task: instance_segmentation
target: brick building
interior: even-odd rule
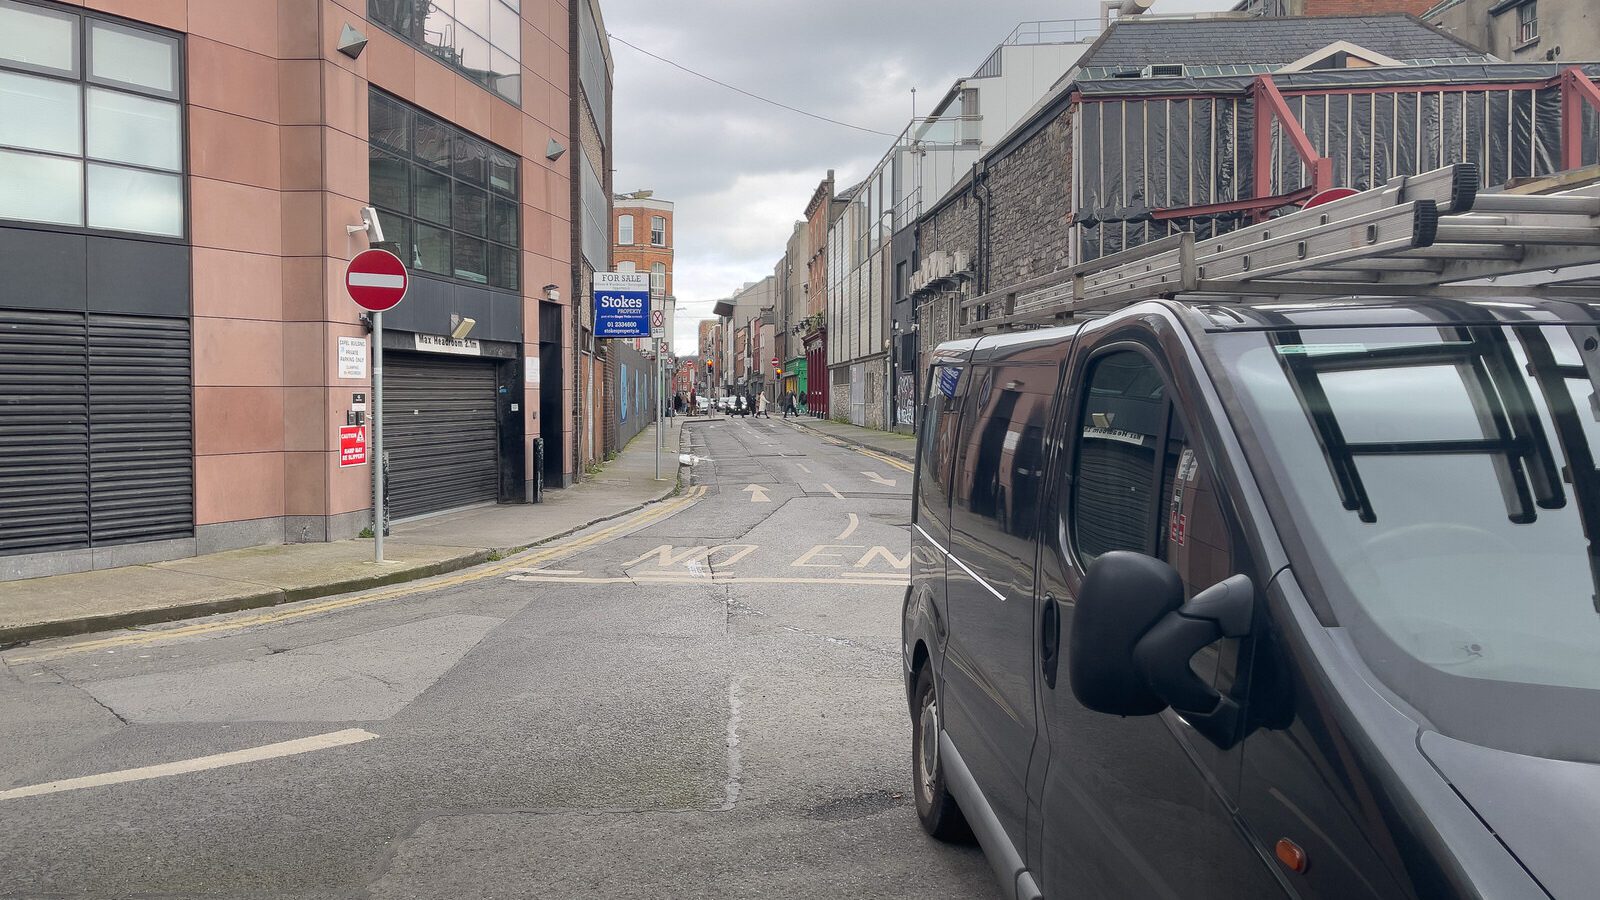
[[[571,445],[571,176],[561,152],[570,144],[569,7],[558,0],[457,0],[452,13],[386,0],[84,0],[62,3],[9,0],[0,5],[0,103],[6,111],[0,158],[0,392],[8,411],[1,421],[0,578],[108,567],[254,545],[350,538],[371,523],[371,465],[341,465],[341,428],[370,409],[371,336],[342,285],[345,262],[379,235],[362,231],[362,207],[375,206],[383,237],[411,269],[410,294],[385,317],[387,447],[395,518],[481,501],[517,502],[527,497],[534,435],[556,448]],[[574,457],[558,452],[547,460],[552,483],[571,477]]]
[[[612,254],[614,270],[620,272],[649,272],[652,307],[660,306],[666,310],[665,323],[667,341],[670,346],[675,336],[674,309],[666,309],[669,298],[673,298],[673,252],[674,239],[673,202],[655,199],[649,190],[615,196],[613,205]],[[635,348],[647,352],[653,352],[648,339],[633,340]]]

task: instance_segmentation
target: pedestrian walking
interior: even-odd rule
[[[770,419],[770,415],[768,412],[768,402],[766,394],[763,392],[757,395],[757,410],[756,414],[758,418],[763,417]]]
[[[797,417],[796,400],[794,392],[786,392],[784,397],[783,412],[784,418]]]

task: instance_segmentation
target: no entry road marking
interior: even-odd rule
[[[75,790],[151,779],[243,764],[294,755],[367,741],[379,736],[358,727],[340,731],[246,749],[185,760],[45,783],[0,791],[0,801],[45,795]]]

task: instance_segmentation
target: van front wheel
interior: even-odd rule
[[[915,801],[920,824],[930,835],[944,841],[963,842],[972,840],[971,832],[955,800],[948,792],[939,751],[940,711],[934,689],[931,664],[927,664],[919,671],[915,687],[916,715],[913,724],[913,768]]]

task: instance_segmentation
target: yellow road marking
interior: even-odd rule
[[[753,577],[718,574],[707,576],[669,575],[603,576],[578,577],[562,576],[543,576],[516,574],[507,576],[507,580],[526,582],[589,584],[598,585],[623,584],[804,584],[808,585],[835,584],[904,586],[909,582],[905,576],[893,574],[852,573],[847,576],[828,578],[824,577],[800,578],[766,577]]]
[[[9,662],[20,663],[49,660],[73,654],[167,641],[284,622],[356,606],[396,599],[424,592],[445,589],[500,575],[520,568],[530,568],[571,555],[617,536],[623,532],[647,526],[700,500],[709,490],[704,486],[696,486],[680,498],[649,506],[612,525],[578,539],[518,554],[505,561],[436,580],[414,582],[393,589],[330,600],[279,607],[273,611],[216,622],[203,622],[155,632],[141,632],[83,641],[35,653],[10,658]]]
[[[914,472],[914,467],[894,457],[872,450],[860,447],[854,447],[855,451],[905,472]]]

